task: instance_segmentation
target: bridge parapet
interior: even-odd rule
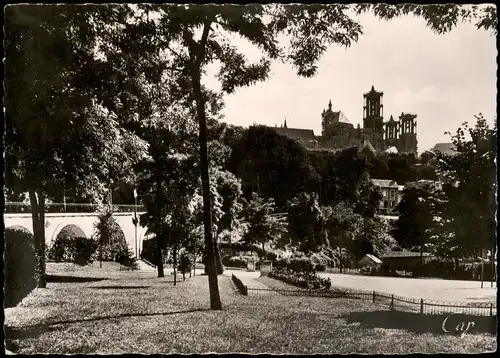
[[[45,213],[94,213],[98,211],[101,206],[100,204],[69,203],[51,203],[45,205]],[[17,202],[6,202],[4,212],[6,214],[20,214],[25,213],[27,214],[31,212],[31,207],[29,203]],[[137,209],[137,212],[145,212],[145,209],[143,205],[129,205],[117,204],[119,205],[113,205],[114,212],[133,212]]]

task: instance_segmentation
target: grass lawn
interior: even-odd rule
[[[443,316],[419,316],[412,313],[388,311],[386,307],[359,300],[277,296],[248,297],[239,295],[229,277],[219,275],[219,285],[224,311],[209,311],[207,276],[195,276],[173,287],[172,277],[156,278],[155,272],[116,271],[116,267],[104,268],[56,266],[49,270],[54,273],[97,278],[108,275],[110,279],[92,282],[49,283],[46,289],[36,289],[16,307],[5,309],[5,331],[8,349],[20,354],[49,353],[55,354],[186,353],[291,353],[300,354],[323,353],[390,353],[397,354],[446,352],[451,353],[479,353],[496,350],[496,335],[490,334],[492,327],[487,318],[475,317],[475,328],[463,337],[441,331]]]

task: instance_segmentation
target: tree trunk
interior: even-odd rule
[[[177,248],[175,244],[173,247],[173,262],[174,282],[174,286],[176,286],[176,276],[177,258]]]
[[[193,255],[193,276],[195,276],[196,264],[196,255]]]
[[[222,275],[224,270],[222,263],[222,261],[218,244],[218,238],[220,233],[218,231],[214,238],[214,243],[215,259],[216,265],[217,275]]]
[[[45,265],[45,249],[44,251],[45,237],[44,210],[45,198],[43,194],[38,193],[38,199],[35,191],[29,191],[32,215],[32,221],[34,237],[34,242],[37,260],[37,271],[38,275],[37,280],[37,288],[46,288]]]
[[[100,243],[100,268],[102,268],[103,254],[103,243],[102,239],[103,240],[101,236]]]
[[[266,258],[265,245],[263,240],[262,245],[263,256],[262,260],[265,260]]]
[[[210,305],[212,310],[221,310],[222,306],[220,298],[215,260],[215,253],[214,242],[212,236],[211,209],[210,196],[209,167],[208,159],[205,102],[201,87],[201,73],[200,69],[194,66],[191,70],[191,76],[193,88],[197,109],[197,117],[199,125],[200,164],[202,184],[203,203],[204,209],[203,216],[205,241],[207,252],[206,266],[206,271],[208,275],[210,298]]]
[[[495,256],[495,247],[494,245],[491,249],[491,257],[490,257],[492,269],[491,275],[491,287],[493,287],[493,284],[496,278],[496,273]]]
[[[161,240],[160,239],[160,235],[156,234],[157,256],[158,274],[158,278],[164,277],[163,259],[161,246],[160,244]]]
[[[421,277],[423,274],[423,251],[424,245],[420,245],[420,265]]]

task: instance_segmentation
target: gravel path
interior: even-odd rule
[[[492,288],[490,282],[485,282],[481,290],[481,282],[473,281],[466,281],[435,279],[400,278],[386,277],[379,277],[356,275],[325,273],[317,273],[321,276],[330,278],[333,286],[358,290],[376,291],[391,294],[412,298],[428,300],[460,302],[474,301],[479,302],[495,302],[497,289],[495,284]]]

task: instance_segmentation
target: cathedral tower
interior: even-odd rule
[[[374,86],[372,86],[370,92],[364,94],[363,119],[363,127],[366,129],[372,129],[373,131],[381,134],[383,131],[383,106],[382,102],[383,92],[379,92],[374,89]]]
[[[400,133],[398,143],[398,151],[408,153],[417,153],[417,139],[416,126],[417,128],[416,118],[417,116],[413,114],[408,114],[401,113],[399,126],[400,128]]]

